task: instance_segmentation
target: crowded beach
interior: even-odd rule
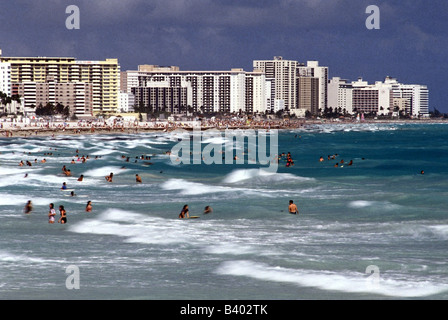
[[[206,130],[214,128],[220,130],[231,129],[292,129],[305,128],[310,125],[335,124],[354,124],[359,123],[355,120],[327,119],[263,119],[231,118],[203,118],[189,119],[184,121],[180,120],[160,120],[138,121],[131,118],[112,117],[107,120],[100,119],[73,121],[4,121],[0,122],[0,137],[22,137],[26,138],[36,136],[77,135],[95,134],[122,133],[134,134],[141,132],[153,132],[158,131],[167,132],[179,129],[189,130],[196,129]],[[417,123],[445,123],[444,119],[431,119],[423,120],[366,120],[360,123]]]

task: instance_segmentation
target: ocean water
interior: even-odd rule
[[[281,130],[278,134],[278,152],[291,153],[295,165],[287,168],[281,159],[277,172],[269,172],[255,161],[240,165],[175,164],[166,154],[181,138],[170,133],[14,138],[0,139],[0,299],[116,299],[223,300],[372,299],[448,299],[448,126],[441,124],[328,124],[310,126],[294,130]],[[48,224],[48,203],[66,206],[68,224]],[[191,215],[198,215],[199,219],[181,220],[177,218],[184,204],[189,205]],[[299,216],[287,213],[290,198],[299,206]],[[60,190],[63,181],[75,191],[75,198]],[[34,205],[31,215],[24,214],[23,209],[29,199]],[[65,177],[60,170],[64,164],[72,171],[73,177]],[[90,156],[86,162],[77,161],[76,149],[80,155]],[[93,202],[93,212],[84,212],[88,200]],[[211,205],[214,213],[203,215],[205,205]],[[18,167],[20,160],[31,161],[32,166]],[[110,184],[103,178],[111,172],[115,174]],[[247,143],[236,147],[247,151],[253,146]],[[143,184],[135,183],[135,174],[142,176]],[[212,142],[227,145],[224,137]],[[76,181],[82,173],[85,181]],[[326,156],[336,155],[333,161]],[[141,160],[142,155],[152,158]]]

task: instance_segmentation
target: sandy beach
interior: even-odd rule
[[[19,123],[3,122],[0,131],[0,138],[19,137],[29,138],[39,136],[80,135],[103,134],[134,134],[142,132],[169,132],[177,129],[192,130],[199,127],[203,130],[212,129],[224,130],[227,129],[292,129],[305,128],[310,125],[341,124],[396,124],[419,123],[423,124],[438,123],[448,123],[448,121],[443,119],[393,120],[366,120],[362,121],[348,120],[323,119],[315,120],[296,119],[292,120],[260,120],[246,122],[246,120],[216,120],[194,121],[174,121],[128,122],[110,125],[103,122],[99,123],[63,122],[56,122],[49,124],[35,123],[29,124]]]

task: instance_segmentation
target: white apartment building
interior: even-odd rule
[[[286,109],[292,110],[297,108],[297,94],[296,90],[297,68],[299,65],[299,61],[289,60],[284,60],[282,56],[277,56],[272,60],[253,60],[253,70],[258,70],[264,73],[266,78],[272,81],[274,88],[275,100],[282,100]]]
[[[205,112],[228,112],[232,113],[247,112],[265,112],[268,99],[266,95],[266,79],[264,73],[259,71],[249,72],[236,68],[229,71],[180,71],[174,67],[161,67],[143,68],[139,67],[139,71],[124,71],[121,75],[123,91],[132,92],[135,96],[135,104],[139,106],[148,106],[154,111],[163,110],[176,113],[186,109]]]
[[[245,96],[246,104],[246,112],[264,114],[270,105],[271,101],[271,82],[266,80],[264,73],[260,71],[255,71],[246,73],[246,92]]]
[[[9,96],[11,96],[11,64],[9,63],[4,63],[0,62],[0,91],[8,95]]]
[[[53,80],[50,80],[46,82],[24,82],[17,85],[17,94],[19,94],[23,103],[25,113],[31,115],[35,113],[35,108],[41,105],[44,106],[50,103],[54,105],[60,104],[70,108],[70,115],[76,114],[78,116],[93,115],[93,109],[92,99],[93,95],[93,87],[91,83],[77,82],[72,82],[60,83]]]
[[[375,84],[370,84],[361,78],[356,81],[350,83],[337,77],[333,77],[328,83],[328,105],[334,109],[337,108],[344,109],[349,113],[374,113],[378,115],[396,115],[400,110],[408,115],[415,117],[429,116],[429,92],[427,86],[423,85],[411,85],[399,83],[396,79],[387,77],[384,82],[377,81]]]
[[[353,114],[353,85],[346,80],[339,77],[334,77],[329,80],[328,87],[328,108],[332,108],[332,110],[341,110],[344,114],[344,111],[349,114]]]
[[[389,84],[381,82],[377,82],[373,85],[370,85],[360,77],[357,82],[352,82],[353,90],[353,113],[365,113],[367,114],[372,113],[378,115],[388,115],[393,107],[393,97],[392,86]]]
[[[92,97],[91,105],[85,107],[86,110],[93,109],[94,112],[115,112],[118,107],[118,98],[120,81],[119,72],[120,68],[117,59],[107,59],[103,61],[78,61],[74,58],[66,57],[3,57],[0,50],[0,62],[5,63],[9,63],[11,67],[10,75],[11,81],[11,94],[18,94],[19,87],[26,88],[31,87],[27,83],[45,84],[53,80],[57,83],[72,83],[70,84],[81,83],[91,85]],[[31,101],[30,93],[26,91],[27,101]],[[37,96],[34,100],[40,100]]]
[[[127,113],[130,112],[134,112],[134,95],[131,93],[129,93],[121,91],[119,95],[119,106],[118,111],[121,112]]]
[[[429,91],[427,85],[409,84],[401,84],[395,79],[387,76],[384,83],[390,85],[392,89],[393,93],[393,98],[398,99],[406,99],[407,101],[405,109],[406,109],[406,113],[415,117],[423,116],[424,117],[429,116]]]
[[[144,107],[148,108],[152,111],[165,111],[173,113],[178,113],[182,111],[186,111],[185,109],[192,105],[192,88],[189,82],[179,77],[167,77],[158,75],[153,77],[142,74],[139,77],[139,85],[130,89],[134,98],[134,104],[138,107]]]
[[[266,112],[274,112],[275,96],[275,80],[273,79],[265,79],[265,92],[266,108]]]
[[[267,80],[271,80],[273,87],[273,98],[270,98],[271,103],[268,103],[267,110],[278,109],[274,107],[276,101],[283,101],[281,105],[292,113],[303,114],[307,111],[316,114],[325,109],[328,103],[328,67],[319,66],[319,61],[307,61],[306,65],[294,60],[284,60],[282,56],[277,56],[272,60],[253,60],[253,66],[254,70],[259,70],[265,74]],[[311,78],[317,80],[310,80]]]

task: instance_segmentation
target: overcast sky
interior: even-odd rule
[[[430,93],[430,107],[448,112],[447,94],[448,12],[448,0],[404,0],[400,1],[350,0],[3,0],[0,12],[0,46],[4,56],[61,56],[74,57],[81,60],[103,60],[107,58],[118,58],[122,70],[135,70],[139,64],[172,65],[178,66],[183,70],[228,70],[232,68],[243,68],[248,71],[252,70],[252,60],[271,59],[276,56],[305,63],[309,60],[318,60],[320,64],[329,67],[330,77],[337,76],[350,80],[362,77],[370,82],[383,81],[386,76],[396,77],[401,83],[429,85]],[[66,28],[66,7],[74,4],[80,9],[80,30],[70,30]],[[376,5],[380,10],[380,30],[370,30],[366,28],[366,8],[370,5]]]

